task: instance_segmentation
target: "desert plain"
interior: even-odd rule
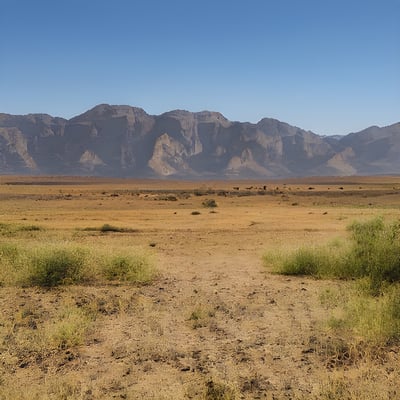
[[[400,218],[400,177],[303,178],[299,179],[246,181],[193,181],[141,180],[74,177],[32,177],[0,176],[0,242],[29,246],[64,243],[109,251],[137,251],[151,261],[155,271],[153,279],[145,284],[118,281],[60,285],[51,288],[2,284],[0,291],[0,399],[337,399],[341,398],[390,399],[400,398],[400,357],[398,345],[393,344],[382,349],[378,357],[363,356],[351,357],[328,344],[340,340],[326,322],[336,306],[335,302],[352,282],[276,274],[263,256],[269,252],[287,253],[301,246],[323,245],[337,238],[346,239],[348,225],[354,221],[363,221],[379,216],[391,222]],[[91,313],[90,323],[76,341],[54,343],[39,337],[58,322],[63,310],[72,309]],[[100,230],[106,225],[119,229]]]

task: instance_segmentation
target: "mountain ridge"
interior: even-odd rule
[[[0,174],[20,174],[85,175],[145,178],[150,177],[177,178],[223,178],[294,177],[299,176],[396,174],[400,172],[400,122],[384,127],[371,126],[361,131],[342,136],[321,136],[314,133],[272,118],[263,118],[256,123],[231,121],[219,112],[206,110],[198,112],[183,110],[173,110],[157,115],[151,115],[141,108],[124,105],[100,104],[82,113],[69,119],[42,114],[15,115],[0,113]]]

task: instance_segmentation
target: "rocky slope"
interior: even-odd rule
[[[243,178],[321,175],[386,174],[400,173],[400,123],[384,128],[372,127],[360,132],[341,137],[322,137],[315,134],[273,119],[265,118],[255,124],[228,121],[221,113],[204,111],[196,113],[178,110],[156,116],[148,115],[143,109],[127,106],[112,106],[103,104],[69,120],[42,114],[33,114],[22,116],[0,114],[0,174],[48,174],[186,178],[215,177],[239,177]]]

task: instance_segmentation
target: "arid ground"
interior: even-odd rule
[[[378,357],[351,358],[327,345],[335,334],[325,324],[335,305],[321,300],[331,293],[344,293],[349,282],[277,275],[262,260],[267,251],[287,252],[302,245],[311,246],[346,237],[346,227],[354,220],[365,220],[377,215],[391,221],[400,218],[400,177],[314,178],[282,181],[236,182],[187,182],[120,180],[56,177],[24,177],[2,176],[0,180],[0,223],[9,228],[0,232],[0,241],[30,245],[59,242],[106,249],[136,249],[151,259],[157,271],[155,279],[145,286],[118,282],[59,286],[55,288],[27,287],[4,285],[0,288],[0,399],[299,399],[337,399],[328,395],[352,386],[355,398],[400,399],[400,349],[394,345],[383,350]],[[74,345],[46,346],[38,334],[51,326],[67,307],[90,310],[94,316],[82,339]],[[99,230],[105,223],[120,228],[120,232]],[[203,201],[214,199],[218,207],[204,207]]]

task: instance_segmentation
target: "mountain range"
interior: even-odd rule
[[[161,177],[193,179],[200,178],[271,178],[282,177],[400,174],[400,123],[384,127],[373,126],[359,132],[341,136],[321,136],[277,120],[265,118],[256,123],[230,121],[218,112],[203,111],[195,113],[181,110],[170,111],[160,115],[149,115],[142,108],[101,104],[86,112],[69,120],[44,114],[13,115],[0,113],[0,174],[59,175],[87,175],[143,178],[150,177]]]

